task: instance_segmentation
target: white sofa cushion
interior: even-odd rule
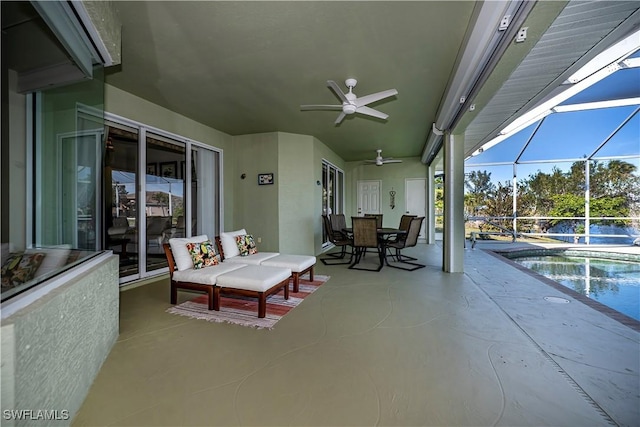
[[[225,274],[221,275],[217,278],[217,286],[238,289],[260,292],[263,292],[269,289],[287,279],[291,276],[291,270],[284,268],[268,267],[252,265],[248,265],[241,269],[235,270]],[[240,265],[238,264],[227,264],[230,265]]]
[[[219,264],[214,266],[197,269],[188,269],[174,272],[172,279],[178,282],[186,282],[210,285],[215,285],[219,276],[226,273],[246,267],[246,264],[232,263],[227,264]]]
[[[177,271],[192,269],[194,267],[192,258],[187,248],[187,243],[198,243],[209,240],[207,235],[201,235],[185,238],[173,238],[169,240]]]
[[[312,266],[316,263],[316,256],[296,255],[291,255],[283,254],[275,257],[270,258],[264,261],[261,265],[266,266],[290,268],[294,272],[298,273],[303,271]]]
[[[239,235],[245,235],[247,234],[245,229],[241,229],[236,231],[226,232],[220,233],[220,240],[225,259],[229,259],[234,257],[240,255],[240,253],[236,242],[235,237]]]
[[[280,253],[264,252],[259,252],[255,254],[246,256],[238,256],[231,258],[226,258],[226,250],[225,252],[225,258],[224,262],[233,263],[240,263],[252,265],[260,265],[262,262],[278,256]]]

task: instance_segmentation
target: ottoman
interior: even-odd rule
[[[259,265],[248,265],[243,267],[221,275],[217,277],[216,285],[214,288],[214,310],[219,310],[220,306],[220,293],[231,294],[258,298],[258,318],[264,318],[266,314],[266,298],[284,288],[284,298],[289,299],[289,291],[288,284],[292,273],[290,269],[286,268],[271,267]]]
[[[316,262],[316,256],[294,255],[281,254],[270,258],[261,263],[262,266],[278,267],[290,269],[292,271],[293,281],[293,292],[299,292],[299,277],[309,271],[311,281],[313,281],[313,269]]]

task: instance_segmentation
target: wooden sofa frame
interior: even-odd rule
[[[212,285],[208,285],[189,282],[178,282],[173,279],[173,274],[176,268],[175,261],[169,243],[163,243],[163,247],[168,263],[170,275],[171,288],[170,295],[170,301],[173,305],[177,304],[177,295],[178,289],[185,289],[194,291],[205,292],[208,296],[208,309],[211,310],[219,311],[219,298],[215,297],[214,289],[216,286]]]
[[[289,286],[290,276],[263,292],[227,287],[222,287],[215,285],[208,285],[189,282],[178,282],[173,279],[173,274],[176,267],[174,258],[169,243],[163,243],[163,247],[168,263],[170,273],[171,291],[170,300],[173,305],[177,304],[177,295],[178,289],[184,289],[203,292],[208,295],[208,310],[220,311],[220,297],[221,293],[225,295],[229,294],[250,297],[254,297],[258,299],[258,317],[263,319],[266,315],[266,298],[277,293],[283,288],[285,301],[289,299]]]

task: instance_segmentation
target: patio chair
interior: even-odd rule
[[[410,226],[412,219],[417,217],[417,215],[408,215],[404,214],[401,218],[399,226],[399,229],[407,232],[407,234],[400,234],[388,241],[388,243],[399,243],[405,240],[409,231]],[[410,260],[414,261],[418,258],[411,257],[406,255],[402,255],[404,260]]]
[[[378,238],[377,225],[377,219],[374,217],[352,217],[353,239],[353,245],[355,252],[355,260],[349,267],[349,269],[365,270],[370,271],[380,271],[384,264],[384,254],[382,246]],[[378,252],[379,262],[379,266],[375,269],[356,267],[360,262],[367,248],[376,248]]]
[[[385,246],[390,250],[390,255],[396,264],[390,264],[387,258],[387,265],[391,267],[405,270],[412,271],[425,267],[425,265],[413,262],[417,259],[402,254],[400,250],[410,247],[415,247],[417,243],[418,238],[424,217],[416,217],[411,219],[410,225],[407,233],[404,239],[399,239],[394,242],[390,242]],[[411,267],[403,267],[402,264],[405,264]],[[395,252],[391,250],[395,248]]]
[[[341,248],[341,252],[337,253],[332,253],[326,254],[329,258],[322,258],[321,261],[326,265],[339,265],[350,264],[353,258],[353,247],[350,252],[350,257],[348,261],[339,261],[345,259],[347,246],[353,246],[353,240],[346,235],[342,230],[344,227],[336,230],[333,227],[331,219],[326,215],[322,215],[324,229],[330,242],[336,246]]]
[[[364,217],[374,217],[376,220],[376,224],[377,228],[382,228],[383,226],[383,214],[365,214]]]

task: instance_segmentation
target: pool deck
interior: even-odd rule
[[[637,408],[640,397],[640,322],[630,318],[519,265],[497,254],[532,249],[561,249],[591,252],[601,251],[640,256],[640,247],[625,245],[543,244],[479,241],[473,250],[468,244],[465,253],[465,274],[483,290],[487,295],[540,349],[577,390],[590,400],[593,406],[614,419],[608,421],[613,425],[640,425],[640,409],[629,412],[629,408]],[[496,264],[497,259],[503,262]]]

